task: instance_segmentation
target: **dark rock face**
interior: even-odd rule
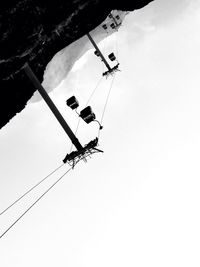
[[[23,70],[24,65],[27,61],[40,81],[42,82],[44,69],[48,63],[57,52],[65,47],[99,25],[108,15],[113,10],[131,11],[143,7],[153,0],[124,0],[120,2],[115,0],[28,0],[0,0],[0,31],[1,35],[0,44],[0,90],[1,94],[0,101],[0,128],[2,128],[7,122],[24,108],[27,102],[34,93],[35,89],[26,76]]]

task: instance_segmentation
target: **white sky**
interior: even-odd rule
[[[99,148],[104,149],[104,154],[95,155],[87,164],[81,163],[68,175],[17,224],[0,240],[1,266],[6,267],[44,266],[97,267],[104,266],[129,267],[200,266],[200,217],[199,213],[200,199],[199,163],[200,157],[200,78],[199,74],[200,40],[199,32],[200,24],[200,1],[158,0],[143,9],[129,14],[117,34],[102,44],[104,52],[111,52],[117,41],[119,62],[122,71],[117,74],[106,113]],[[0,131],[0,210],[4,208],[30,187],[59,165],[71,146],[68,138],[51,113],[45,103],[40,102],[35,104],[31,104]],[[77,116],[65,106],[65,100],[74,93],[83,107],[102,72],[102,65],[91,51],[81,63],[51,96],[72,128],[76,128]],[[2,233],[48,185],[48,182],[6,215],[0,216],[0,229]],[[91,104],[98,116],[100,116],[110,79],[102,83]],[[85,144],[96,136],[98,124],[87,125],[81,122],[79,132],[80,141]],[[49,184],[67,169],[67,165],[51,180]]]

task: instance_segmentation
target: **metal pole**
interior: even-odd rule
[[[89,33],[87,33],[87,35],[89,39],[95,48],[99,53],[100,56],[102,60],[105,64],[109,71],[111,71],[112,70],[108,63],[103,55],[94,41]]]
[[[26,74],[29,78],[35,87],[39,92],[57,119],[69,137],[74,145],[77,149],[77,150],[81,150],[83,148],[79,141],[74,134],[70,128],[53,102],[41,84],[37,78],[28,64],[27,62],[24,66],[24,69]]]

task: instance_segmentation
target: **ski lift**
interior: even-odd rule
[[[76,100],[75,96],[73,96],[69,98],[66,102],[67,106],[69,106],[72,110],[76,109],[79,105],[79,103],[77,99]]]
[[[79,116],[84,120],[87,124],[95,120],[96,117],[92,110],[90,106],[88,106],[81,111]]]
[[[107,30],[105,29],[107,29],[107,25],[105,24],[102,25],[103,29]]]
[[[116,59],[116,58],[113,52],[112,53],[108,55],[108,57],[111,61],[115,61]]]
[[[100,53],[96,50],[95,49],[94,53],[98,58],[100,55]]]
[[[87,157],[89,157],[93,154],[97,152],[103,152],[103,151],[96,148],[98,144],[98,139],[97,137],[84,146],[82,146],[78,139],[74,134],[51,99],[50,98],[30,67],[29,66],[27,62],[24,67],[23,67],[26,74],[35,87],[40,93],[47,104],[59,122],[69,137],[75,147],[76,147],[77,151],[72,151],[69,155],[68,153],[64,159],[63,158],[63,163],[69,163],[72,167],[72,168],[81,160],[87,161]],[[85,122],[89,123],[89,120],[94,120],[95,116],[95,115],[92,111],[90,106],[87,106],[81,113],[82,117],[88,121]],[[71,96],[66,102],[67,105],[73,109],[77,108],[79,105],[78,101],[76,100],[75,96]]]

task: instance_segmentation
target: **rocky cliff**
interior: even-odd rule
[[[40,81],[42,82],[45,68],[56,53],[93,29],[101,23],[108,15],[113,10],[132,11],[143,7],[153,0],[125,0],[121,2],[113,0],[51,0],[2,0],[0,3],[0,30],[1,34],[0,45],[0,88],[1,92],[0,105],[0,129],[13,117],[25,107],[27,102],[34,93],[35,89],[26,76],[23,70],[24,65],[27,61]]]

